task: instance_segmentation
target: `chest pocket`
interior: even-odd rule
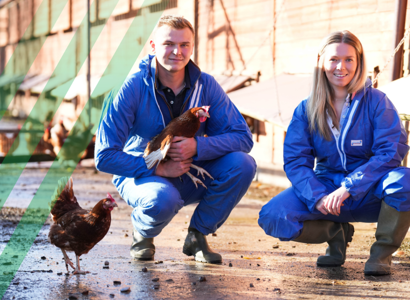
[[[353,123],[352,123],[346,136],[344,144],[345,150],[346,155],[352,157],[357,157],[363,159],[369,159],[373,154],[371,149],[373,142],[373,132],[371,124],[365,118],[361,118]]]

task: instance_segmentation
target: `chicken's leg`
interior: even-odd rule
[[[199,184],[203,186],[203,187],[207,189],[207,188],[202,181],[197,178],[188,172],[185,174],[188,175],[191,179],[195,185],[197,189],[198,187],[197,183],[198,184]]]
[[[73,273],[74,275],[77,274],[85,274],[90,273],[89,271],[85,271],[80,269],[80,263],[79,256],[76,255],[76,262],[77,264],[75,269]]]
[[[64,257],[66,267],[67,271],[67,273],[69,273],[68,266],[69,265],[74,269],[75,269],[72,262],[71,261],[67,255],[64,249],[61,249],[62,252]]]
[[[197,175],[198,177],[200,173],[201,174],[203,178],[204,181],[205,179],[204,173],[205,174],[213,180],[215,179],[204,169],[193,164],[190,165],[190,166],[198,171]]]

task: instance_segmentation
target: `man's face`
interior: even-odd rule
[[[170,72],[177,72],[183,70],[188,63],[193,52],[194,42],[193,34],[189,28],[179,29],[170,28],[172,27],[165,25],[157,29],[153,40],[150,41],[153,53],[155,54],[158,62],[163,68]]]

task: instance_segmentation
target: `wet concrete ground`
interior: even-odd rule
[[[195,206],[184,207],[159,237],[155,238],[156,251],[155,262],[134,262],[129,255],[132,229],[130,219],[131,208],[119,197],[111,183],[111,175],[94,172],[93,168],[81,167],[73,173],[74,189],[80,204],[85,208],[90,208],[109,191],[118,202],[120,207],[112,212],[113,218],[109,234],[86,255],[82,256],[81,267],[90,272],[86,275],[67,275],[61,251],[47,242],[50,219],[45,224],[7,291],[3,299],[279,299],[369,299],[373,298],[410,299],[410,264],[408,248],[410,239],[405,241],[402,254],[394,258],[393,275],[380,277],[364,276],[363,268],[368,256],[370,246],[374,239],[375,224],[355,224],[356,233],[348,250],[347,262],[341,268],[316,268],[316,258],[325,252],[326,245],[309,245],[292,242],[281,242],[265,235],[257,224],[258,213],[264,202],[247,198],[243,199],[223,226],[217,231],[216,236],[207,236],[212,248],[223,255],[222,265],[213,265],[196,262],[182,253],[182,248],[187,231],[187,227]],[[31,199],[47,169],[26,169],[5,206],[22,207]],[[0,211],[0,252],[3,250],[19,219],[23,209],[5,208]],[[103,269],[105,261],[109,261],[109,269]],[[74,253],[69,253],[70,258],[74,261]],[[120,292],[124,288],[129,288],[129,292]],[[205,277],[206,281],[199,281],[200,277]],[[148,272],[141,272],[145,266]]]

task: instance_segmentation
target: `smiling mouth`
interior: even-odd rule
[[[334,76],[336,76],[338,78],[343,78],[348,76],[348,74],[343,74],[345,75],[341,74],[334,74]]]

